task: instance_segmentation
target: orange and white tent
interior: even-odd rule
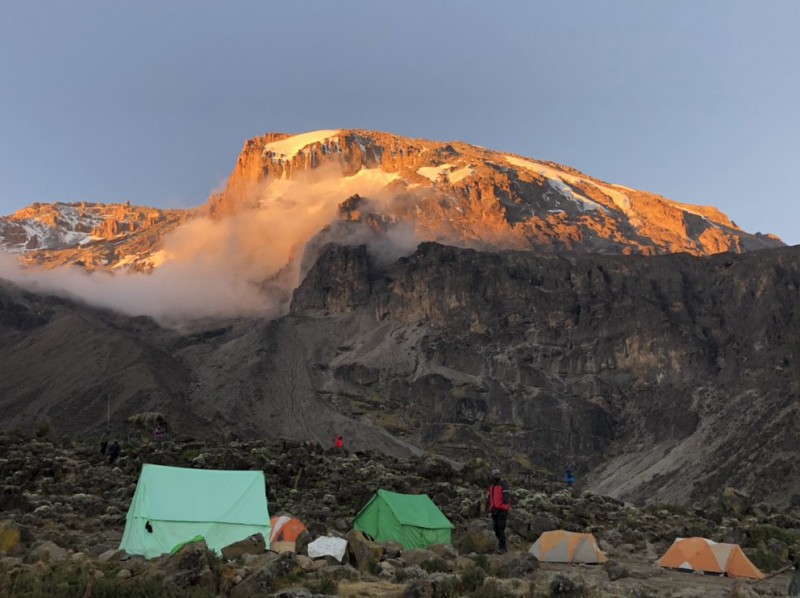
[[[591,533],[576,533],[563,530],[546,531],[539,537],[529,550],[539,561],[558,563],[578,563],[597,564],[607,561],[605,554],[600,550],[594,537]]]
[[[270,550],[281,553],[290,551],[294,552],[296,548],[296,541],[299,535],[307,529],[299,519],[286,515],[272,517],[270,521],[271,529],[269,541]]]
[[[692,538],[678,538],[657,563],[660,567],[691,571],[724,574],[730,577],[740,577],[754,579],[763,579],[764,575],[746,556],[738,544],[717,543],[707,539],[698,537]]]

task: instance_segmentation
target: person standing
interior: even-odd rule
[[[565,483],[569,491],[571,491],[575,483],[575,477],[571,467],[567,467],[565,474]]]
[[[500,473],[500,469],[492,469],[492,480],[489,490],[489,508],[493,523],[493,530],[498,540],[499,552],[503,553],[507,552],[505,530],[508,514],[510,510],[510,492],[507,483],[501,479]]]
[[[116,439],[108,448],[108,460],[109,464],[113,464],[121,454],[121,447]]]
[[[335,447],[338,449],[343,449],[344,447],[344,443],[342,435],[338,435],[336,439],[335,440]]]

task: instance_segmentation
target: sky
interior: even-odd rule
[[[199,205],[223,186],[246,139],[268,132],[300,133],[319,129],[362,128],[442,141],[459,141],[565,164],[602,180],[657,193],[681,202],[716,206],[746,231],[776,234],[789,244],[800,244],[800,204],[792,179],[800,161],[800,3],[796,0],[627,0],[489,1],[453,0],[355,1],[138,0],[134,2],[38,0],[0,2],[0,216],[35,202],[120,202],[178,208]]]

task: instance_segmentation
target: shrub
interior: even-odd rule
[[[505,588],[494,579],[488,579],[476,590],[470,594],[470,598],[513,598],[514,594],[509,590]]]
[[[483,583],[486,577],[486,572],[480,567],[476,565],[470,565],[463,573],[461,579],[463,589],[467,592],[472,592],[478,589]]]
[[[785,562],[781,557],[763,546],[756,548],[747,550],[747,556],[756,567],[763,571],[773,571],[785,566]]]
[[[305,582],[305,587],[314,594],[332,595],[336,595],[338,591],[338,585],[336,581],[331,578],[319,578],[317,579],[313,579]]]
[[[51,427],[48,421],[42,421],[38,426],[35,433],[35,437],[40,440],[45,439],[49,437],[51,433]]]
[[[449,570],[447,563],[444,559],[438,558],[434,558],[423,561],[419,566],[428,573],[445,572]]]
[[[783,529],[774,525],[768,524],[761,524],[763,525],[753,526],[747,530],[748,535],[754,545],[760,542],[766,542],[771,539],[775,539],[788,546],[800,541],[800,531],[796,530]]]

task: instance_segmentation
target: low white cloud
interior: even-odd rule
[[[293,290],[300,282],[300,259],[307,241],[337,218],[339,203],[356,193],[385,202],[389,196],[384,190],[386,179],[379,176],[342,177],[338,166],[306,172],[302,180],[269,181],[253,189],[244,204],[255,207],[220,218],[200,217],[185,223],[162,240],[163,264],[148,274],[121,272],[88,272],[76,266],[46,270],[21,266],[7,255],[0,262],[0,275],[32,290],[72,296],[88,303],[134,315],[149,315],[166,324],[197,318],[251,316],[274,317],[285,312]],[[394,226],[381,236],[364,234],[365,227],[357,227],[333,240],[342,244],[367,243],[380,259],[391,259],[414,250],[416,241],[412,226]]]

